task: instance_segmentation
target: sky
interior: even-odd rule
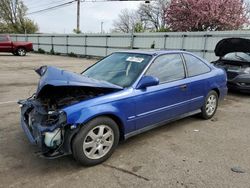
[[[142,1],[130,1],[116,2],[81,2],[80,30],[85,33],[100,33],[101,29],[101,22],[103,22],[103,31],[108,32],[112,29],[113,21],[118,18],[118,16],[121,10],[126,8],[132,10],[137,8]],[[36,14],[30,14],[26,15],[31,19],[38,23],[39,28],[39,32],[44,33],[72,33],[73,29],[76,28],[76,3],[71,4],[71,5],[54,10]],[[70,1],[71,0],[23,0],[24,4],[29,8],[28,13],[29,13],[46,8]]]

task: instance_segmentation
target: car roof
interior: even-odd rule
[[[162,54],[173,53],[187,53],[186,51],[176,50],[170,50],[156,49],[158,50],[154,49],[151,49],[147,50],[130,50],[122,51],[118,51],[116,52],[129,53],[133,53],[144,54],[157,56]]]

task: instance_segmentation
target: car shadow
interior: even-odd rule
[[[197,115],[194,115],[181,119],[170,122],[158,127],[154,128],[150,130],[134,136],[126,140],[121,142],[120,145],[122,147],[127,145],[139,143],[144,140],[145,141],[149,138],[157,136],[155,137],[157,137],[162,133],[164,132],[165,133],[181,129],[183,128],[193,121],[205,121],[198,115],[200,114],[195,114]],[[165,136],[167,137],[166,134]]]
[[[250,90],[249,93],[245,92],[243,92],[235,90],[228,90],[228,94],[236,97],[241,97],[246,98],[250,97]]]
[[[84,169],[88,167],[81,166],[77,161],[75,161],[72,155],[69,155],[54,159],[48,159],[39,157],[36,153],[37,147],[30,144],[25,136],[21,130],[16,133],[16,138],[19,138],[20,142],[15,143],[15,147],[12,142],[11,144],[12,146],[6,150],[8,150],[6,157],[16,158],[17,159],[21,159],[22,164],[16,163],[18,164],[13,164],[12,168],[18,171],[25,172],[29,174],[31,171],[34,175],[38,175],[42,172],[46,171],[47,174],[52,174],[56,171],[57,173],[67,170],[73,171],[81,169]],[[160,136],[164,131],[164,137],[168,137],[166,134],[171,131],[177,129],[181,129],[185,126],[191,122],[195,120],[200,121],[204,121],[196,116],[192,116],[176,121],[167,124],[151,130],[132,137],[126,140],[119,143],[118,147],[119,153],[126,151],[131,148],[131,146],[135,147],[139,147],[141,144],[141,142],[146,142],[150,139],[154,137]],[[22,150],[11,150],[10,148],[22,148]],[[116,154],[113,155],[116,157]]]
[[[0,54],[0,56],[15,56],[12,54]]]

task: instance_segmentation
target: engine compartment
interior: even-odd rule
[[[53,86],[49,85],[47,86],[46,86],[37,94],[35,98],[39,100],[42,105],[46,110],[47,111],[54,111],[69,105],[75,104],[79,102],[110,93],[114,91],[114,89],[104,88],[89,87],[83,86]]]
[[[235,70],[239,70],[244,69],[248,67],[250,67],[250,63],[246,62],[231,61],[225,60],[217,60],[219,61],[212,62],[215,66],[227,69]]]
[[[20,105],[25,106],[25,111],[23,114],[28,124],[38,123],[42,126],[46,126],[50,127],[54,125],[58,125],[65,121],[65,116],[62,115],[60,109],[66,106],[72,105],[83,101],[110,93],[114,91],[114,89],[104,88],[85,87],[81,86],[54,86],[48,85],[43,88],[36,94],[35,94],[28,99],[19,101]]]

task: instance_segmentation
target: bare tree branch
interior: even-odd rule
[[[134,31],[136,32],[153,31],[166,31],[167,29],[167,25],[165,19],[165,11],[169,0],[158,0],[154,2],[152,2],[149,4],[141,3],[137,11],[130,11],[126,9],[121,11],[121,12],[117,20],[115,20],[113,24],[114,28],[113,32],[122,32],[126,33]]]

